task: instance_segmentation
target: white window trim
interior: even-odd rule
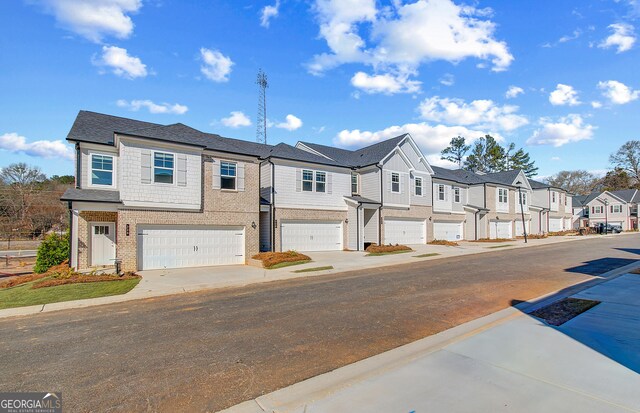
[[[446,188],[444,184],[437,184],[437,200],[439,201],[446,202]],[[440,196],[441,192],[443,197],[444,198],[440,199]],[[440,190],[442,187],[442,192]]]
[[[315,192],[315,171],[314,171],[310,169],[302,169],[301,172],[301,192]],[[306,182],[310,182],[311,184],[311,190],[305,190],[304,187],[304,183]],[[311,174],[311,180],[304,180],[305,172],[310,172]]]
[[[177,175],[176,171],[177,155],[176,153],[162,150],[153,150],[151,154],[152,182],[153,185],[170,186],[177,186]],[[155,154],[165,154],[172,155],[173,157],[172,179],[172,183],[168,183],[158,182],[155,181],[155,168],[156,170],[155,161]],[[163,169],[171,169],[164,167],[157,167]]]
[[[314,171],[313,192],[320,193],[327,193],[327,172],[323,171]],[[318,183],[324,184],[324,191],[318,191],[317,188]],[[323,174],[324,176],[324,180],[323,182],[319,182],[318,179],[318,174]]]
[[[462,201],[461,187],[453,187],[453,202],[456,203],[461,203]],[[457,196],[458,200],[456,202],[456,198]],[[456,193],[457,191],[457,195]]]
[[[424,195],[423,177],[415,177],[414,180],[414,192],[415,196],[423,197]],[[417,189],[420,188],[420,192],[419,196],[417,193]],[[420,182],[420,185],[418,185],[418,182]]]
[[[611,213],[622,213],[623,210],[622,205],[623,204],[612,204],[611,207]],[[617,210],[619,207],[619,211],[615,211],[614,208],[615,206]]]
[[[116,176],[117,166],[117,156],[111,153],[97,152],[92,151],[88,152],[87,173],[87,187],[94,188],[100,188],[105,189],[116,188],[116,182],[117,174]],[[112,164],[113,168],[112,173],[112,185],[100,185],[92,183],[92,159],[94,155],[104,156],[108,156],[112,158]]]
[[[360,174],[355,172],[352,172],[351,175],[351,191],[352,195],[359,195],[360,189]],[[353,189],[353,185],[354,185],[353,179],[354,177],[356,178],[356,182],[355,183],[356,187],[356,191],[354,193]]]
[[[391,187],[390,189],[392,193],[401,193],[401,182],[400,173],[398,172],[391,172]],[[398,186],[398,190],[396,191],[395,192],[393,188],[394,186],[394,179],[393,181],[394,176],[395,174],[398,178],[398,182],[397,180]]]
[[[238,162],[233,161],[221,160],[220,161],[220,190],[222,191],[237,192],[238,184]],[[223,188],[222,185],[222,179],[225,178],[230,178],[231,176],[222,174],[222,163],[226,163],[235,165],[235,169],[236,173],[234,177],[233,175],[234,181],[234,188]]]

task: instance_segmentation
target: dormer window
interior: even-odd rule
[[[91,185],[98,186],[113,186],[113,157],[108,155],[92,154],[91,157]]]

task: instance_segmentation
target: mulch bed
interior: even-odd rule
[[[266,252],[255,255],[251,258],[262,261],[264,268],[269,268],[275,265],[285,262],[310,261],[311,258],[303,254],[299,253],[295,251],[288,251],[284,252]]]
[[[433,245],[456,246],[460,246],[459,245],[457,242],[444,240],[435,240],[428,242],[428,244]]]
[[[94,282],[115,281],[119,281],[142,278],[140,276],[135,274],[133,275],[125,275],[121,276],[115,275],[75,275],[68,278],[63,278],[57,279],[53,278],[34,283],[31,288],[34,289],[57,286],[68,284],[89,283]]]
[[[382,245],[372,244],[367,247],[365,251],[369,253],[383,253],[401,251],[411,251],[410,247],[403,245]]]
[[[492,239],[488,238],[481,238],[477,240],[471,240],[468,242],[480,242],[478,243],[485,242],[505,242],[514,241],[514,239],[500,238],[496,238]]]
[[[529,314],[535,317],[543,319],[549,324],[555,326],[559,326],[575,317],[601,303],[599,301],[570,298],[565,298],[535,311]]]

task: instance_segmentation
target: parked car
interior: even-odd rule
[[[604,224],[600,224],[598,233],[621,233],[623,230],[621,226],[620,225]]]

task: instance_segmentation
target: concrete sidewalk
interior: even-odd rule
[[[504,411],[527,412],[619,412],[640,412],[640,275],[625,273],[618,276],[615,270],[608,275],[614,278],[573,294],[561,292],[528,307],[524,312],[513,307],[410,344],[227,409],[224,413],[301,412],[346,412],[475,412]],[[571,296],[601,301],[599,305],[558,327],[553,327],[525,313],[564,297]]]
[[[622,233],[622,234],[598,236],[559,236],[542,239],[531,239],[527,245],[522,239],[503,242],[475,242],[461,241],[457,247],[433,245],[412,245],[413,252],[391,255],[367,257],[365,252],[350,252],[338,251],[307,253],[313,259],[310,263],[270,270],[245,265],[140,271],[142,279],[136,287],[126,294],[92,299],[79,300],[0,310],[0,318],[34,314],[76,308],[80,308],[169,295],[222,288],[237,287],[266,282],[339,273],[347,271],[398,265],[421,261],[501,251],[567,242],[574,242],[605,237],[614,237],[636,235],[638,233]],[[297,273],[295,271],[311,267],[334,266],[331,270]],[[437,254],[429,257],[416,257],[423,254]]]

